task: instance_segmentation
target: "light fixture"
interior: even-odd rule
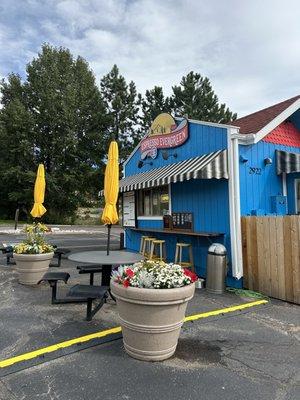
[[[243,163],[247,163],[248,162],[248,158],[247,158],[242,155],[240,155],[240,161]]]
[[[272,159],[268,157],[269,158],[265,158],[264,160],[264,164],[267,165],[271,165],[273,161],[272,160]]]
[[[166,151],[163,151],[162,154],[162,156],[164,160],[168,160],[169,157],[172,157],[177,158],[178,154],[177,156],[177,153],[175,153],[171,154]]]
[[[152,166],[153,164],[153,162],[152,161],[148,162],[147,162],[140,160],[139,160],[138,164],[138,168],[142,168],[143,166],[148,164],[148,165]]]

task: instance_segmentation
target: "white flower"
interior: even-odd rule
[[[149,288],[153,287],[154,278],[152,274],[147,272],[148,271],[142,270],[139,274],[137,279],[138,281],[139,287],[142,287]]]
[[[180,265],[174,264],[170,264],[159,261],[145,260],[130,266],[120,266],[117,270],[112,272],[112,280],[120,284],[129,285],[133,287],[163,289],[182,287],[183,286],[188,285],[192,282],[192,278],[186,275],[185,271]],[[129,275],[127,273],[127,268],[131,271]]]

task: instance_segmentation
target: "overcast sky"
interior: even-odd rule
[[[38,52],[43,42],[69,48],[74,55],[81,55],[90,63],[98,82],[103,75],[109,72],[114,62],[118,65],[122,74],[129,80],[133,80],[141,93],[155,85],[162,86],[166,94],[170,94],[172,85],[179,83],[182,76],[193,70],[209,77],[220,100],[241,116],[293,96],[300,94],[300,0],[121,0],[0,0],[0,76],[5,77],[11,70],[25,76],[25,66]]]

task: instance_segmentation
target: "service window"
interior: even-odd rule
[[[295,182],[295,200],[296,210],[296,214],[300,214],[300,179],[296,179]]]
[[[169,193],[168,186],[157,187],[157,188],[141,190],[138,193],[138,216],[147,216],[147,217],[151,216],[155,217],[156,216],[162,216],[169,213]]]

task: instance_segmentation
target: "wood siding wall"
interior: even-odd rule
[[[258,291],[272,297],[300,304],[300,216],[295,215],[291,216],[242,217],[243,262],[244,264],[244,287],[253,290]]]

